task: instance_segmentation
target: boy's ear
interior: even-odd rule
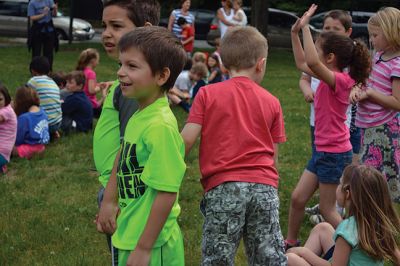
[[[353,30],[354,29],[350,28],[346,31],[346,34],[349,38],[351,35]]]
[[[156,77],[156,81],[158,86],[160,87],[165,84],[168,80],[170,76],[170,69],[168,67],[164,67],[163,70],[158,73]]]
[[[335,54],[331,53],[330,53],[326,56],[326,63],[330,64],[331,63],[336,59]]]
[[[150,26],[154,26],[149,22],[145,22],[144,27]]]
[[[256,67],[256,71],[259,72],[263,71],[266,66],[266,60],[268,60],[264,57],[265,58],[260,58],[257,62]]]

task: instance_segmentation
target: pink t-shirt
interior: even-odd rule
[[[367,83],[368,87],[376,91],[385,95],[392,95],[392,82],[394,78],[400,78],[400,56],[387,61],[381,60],[382,52],[378,52],[374,57],[373,65],[371,73]],[[359,103],[356,118],[356,126],[363,128],[376,127],[384,124],[392,120],[398,113],[397,111],[389,109],[367,99]]]
[[[274,165],[274,143],[280,143],[286,140],[282,110],[278,99],[247,77],[237,77],[226,81],[202,87],[196,96],[187,122],[202,125],[200,149],[200,168],[202,175],[201,181],[205,192],[221,184],[229,181],[259,183],[277,187],[279,178],[277,170]]]
[[[95,84],[97,83],[96,78],[96,74],[93,70],[89,68],[85,68],[83,71],[86,80],[83,88],[84,92],[89,99],[93,107],[94,108],[98,108],[99,106],[96,96],[96,94],[92,94],[89,92],[89,88],[88,83],[89,85],[89,80],[94,80]]]
[[[2,116],[3,117],[5,121],[1,122],[0,125],[0,154],[8,161],[10,160],[10,156],[15,143],[17,130],[17,118],[15,113],[13,109],[10,104],[0,109],[0,116]]]
[[[350,141],[350,137],[349,128],[345,125],[346,118],[346,114],[349,104],[349,97],[351,90],[355,83],[348,73],[341,73],[335,72],[335,79],[336,86],[334,91],[326,82],[321,81],[317,90],[314,101],[315,109],[315,143],[317,152],[341,153],[350,151],[352,148]]]

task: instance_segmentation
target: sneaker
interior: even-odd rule
[[[305,209],[305,212],[310,215],[315,215],[320,214],[319,205],[320,204],[316,204],[315,206],[308,208]]]
[[[309,219],[310,223],[314,225],[316,225],[320,223],[325,222],[325,221],[322,215],[318,214],[314,215],[311,215]]]
[[[286,241],[288,240],[283,241],[285,242],[285,251],[289,250],[291,248],[296,247],[300,247],[301,244],[300,240],[297,240],[295,244],[291,244]]]

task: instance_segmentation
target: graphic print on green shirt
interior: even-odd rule
[[[121,152],[121,155],[118,167],[119,171],[117,175],[118,177],[119,197],[122,199],[128,199],[126,198],[135,199],[141,197],[145,192],[146,186],[140,178],[143,171],[144,167],[140,166],[137,159],[136,150],[136,145],[130,143],[124,142]],[[119,207],[126,207],[126,203],[120,203],[123,205]]]

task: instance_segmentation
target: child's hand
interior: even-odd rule
[[[311,18],[315,13],[316,9],[317,11],[318,6],[314,4],[312,4],[309,9],[309,10],[304,13],[300,20],[300,27],[303,28],[307,26],[308,26],[309,22]]]
[[[304,93],[304,98],[307,103],[313,103],[314,101],[314,92],[310,91]]]
[[[103,201],[98,215],[96,218],[97,231],[108,234],[113,234],[117,228],[116,219],[119,213],[119,209],[117,204],[113,203],[108,203]]]
[[[300,18],[296,20],[295,24],[292,25],[291,32],[297,35],[300,31],[301,30],[300,21],[301,19]]]
[[[127,266],[148,266],[150,261],[151,253],[151,249],[144,249],[137,246],[134,251],[132,251],[127,261]]]

